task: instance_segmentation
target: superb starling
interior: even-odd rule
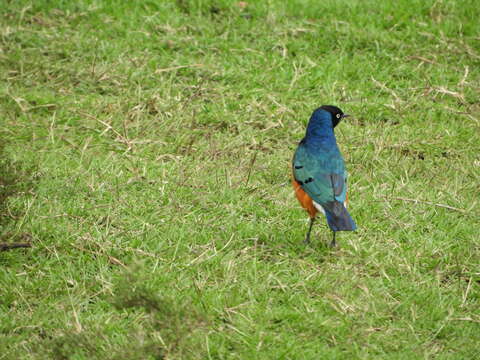
[[[324,105],[313,112],[308,124],[305,137],[301,140],[293,158],[292,170],[293,174],[292,183],[294,187],[296,196],[302,206],[308,213],[310,217],[310,224],[304,243],[309,243],[310,235],[317,211],[324,213],[330,228],[333,232],[333,239],[330,246],[336,247],[335,235],[337,231],[354,231],[357,227],[346,208],[347,202],[347,175],[343,158],[337,145],[335,136],[334,129],[342,119],[348,116],[338,107],[330,105]]]

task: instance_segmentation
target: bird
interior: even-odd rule
[[[333,238],[330,244],[332,248],[336,247],[336,231],[354,231],[358,227],[346,208],[348,200],[347,189],[347,175],[344,160],[337,144],[334,129],[341,120],[349,116],[336,106],[330,105],[322,105],[313,112],[308,123],[305,136],[299,143],[292,160],[292,184],[297,198],[302,206],[307,212],[310,218],[309,228],[304,243],[310,243],[310,234],[318,212],[322,212],[325,216],[329,227],[333,234]]]

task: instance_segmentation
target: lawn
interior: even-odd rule
[[[31,247],[0,251],[0,359],[477,359],[480,352],[480,26],[478,1],[271,0],[242,2],[221,0],[123,1],[2,0],[0,20],[0,243],[27,242]],[[294,197],[290,182],[290,160],[312,111],[321,104],[334,104],[352,115],[335,129],[349,171],[350,211],[358,226],[358,232],[338,234],[339,250],[326,247],[332,236],[323,218],[315,224],[311,246],[302,244],[309,220]]]

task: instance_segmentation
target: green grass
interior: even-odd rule
[[[243,9],[236,1],[211,0],[143,1],[4,1],[0,17],[0,242],[31,240],[32,248],[0,252],[0,359],[476,359],[480,350],[480,248],[479,244],[480,116],[480,45],[479,8],[476,1],[418,1],[302,0],[251,2]],[[312,246],[302,245],[308,218],[294,198],[290,185],[289,162],[312,110],[323,104],[335,104],[353,116],[339,125],[336,134],[350,173],[350,210],[360,229],[339,235],[340,251],[326,248],[331,235],[323,220],[315,226]]]

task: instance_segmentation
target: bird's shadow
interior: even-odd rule
[[[334,255],[340,248],[338,245],[334,247],[330,247],[330,238],[326,236],[313,236],[308,243],[303,239],[293,239],[288,242],[290,249],[300,256],[319,256],[323,257],[330,256]]]
[[[289,236],[284,238],[274,237],[259,237],[257,244],[263,250],[258,255],[265,261],[278,261],[279,258],[291,257],[291,258],[308,260],[319,264],[324,262],[328,259],[334,257],[339,248],[338,247],[334,248],[329,247],[331,237],[321,236],[312,236],[310,243],[304,243],[304,238],[300,238],[296,236]]]

